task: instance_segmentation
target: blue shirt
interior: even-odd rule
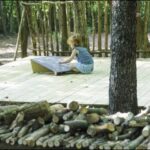
[[[75,48],[78,52],[77,56],[75,57],[77,57],[77,61],[82,64],[93,64],[93,59],[90,53],[89,53],[87,48],[81,47],[75,47]]]

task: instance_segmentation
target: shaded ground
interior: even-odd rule
[[[7,36],[0,35],[0,65],[6,64],[7,63],[13,61],[14,56],[15,52],[16,43],[17,39],[17,35]],[[29,47],[31,45],[30,38],[28,43]],[[19,47],[19,52],[17,56],[20,57],[20,49]],[[29,54],[30,56],[30,52],[28,49]]]
[[[0,36],[0,64],[4,64],[13,60],[12,57],[13,59],[15,49],[16,39],[16,35],[12,36],[9,36],[5,37],[1,35]]]

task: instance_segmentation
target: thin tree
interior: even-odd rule
[[[140,13],[141,5],[141,1],[137,1],[137,9],[136,7],[137,11],[136,18],[137,18],[136,31],[137,29],[136,33],[136,37],[137,49],[138,51],[141,47],[141,37],[142,33],[141,24],[141,18]]]
[[[105,39],[105,51],[108,51],[108,3],[109,2],[105,1],[104,6],[104,25]],[[107,53],[105,55],[107,58]]]
[[[4,8],[5,4],[5,1],[0,1],[0,19],[1,17],[0,22],[1,20],[3,34],[6,35],[7,33],[6,24],[6,20],[5,7]]]
[[[110,73],[109,94],[109,107],[110,113],[115,113],[118,111],[122,112],[126,112],[130,111],[136,114],[138,110],[137,103],[137,86],[136,65],[136,0],[130,1],[126,0],[122,1],[123,0],[119,0],[115,1],[112,1],[112,23],[111,44],[112,53],[111,58],[111,69]]]
[[[67,22],[66,8],[66,4],[64,3],[65,4],[61,4],[60,7],[60,18],[61,32],[61,45],[62,51],[64,51],[68,50],[68,46],[66,42],[68,37]]]
[[[48,11],[49,22],[48,27],[49,25],[48,29],[49,27],[50,39],[50,43],[51,51],[53,52],[54,51],[53,38],[53,26],[54,22],[52,22],[52,18],[54,21],[54,5],[49,5],[49,13]]]
[[[144,23],[144,35],[143,46],[144,50],[147,50],[148,44],[148,20],[150,15],[149,12],[150,6],[150,2],[148,1],[146,1],[145,4],[145,10]]]
[[[76,33],[80,33],[82,37],[82,41],[81,45],[86,47],[90,47],[88,46],[88,42],[87,27],[87,19],[86,12],[86,8],[85,4],[86,6],[86,1],[74,1],[74,30]]]
[[[101,31],[102,33],[101,27],[102,29],[101,25],[102,23],[101,24],[102,18],[101,20],[102,16],[102,12],[101,8],[102,10],[102,5],[100,1],[98,1],[98,50],[101,51]],[[100,55],[101,57],[101,54]]]
[[[24,16],[21,28],[20,36],[20,40],[19,38],[21,45],[21,57],[23,58],[27,56],[27,52],[28,42],[29,31],[28,27],[27,16]],[[16,3],[16,7],[17,15],[18,27],[20,25],[21,19],[21,10],[19,1],[17,0]]]

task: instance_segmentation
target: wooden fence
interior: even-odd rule
[[[27,17],[27,21],[32,42],[32,47],[27,48],[32,51],[34,55],[43,55],[47,56],[52,55],[70,55],[70,50],[66,42],[69,35],[73,32],[79,32],[82,36],[82,45],[88,47],[90,52],[93,56],[106,57],[110,56],[111,51],[109,46],[110,42],[110,38],[109,36],[111,29],[111,4],[107,1],[70,1],[60,2],[56,1],[56,2],[52,1],[44,2],[41,2],[34,3],[22,3],[22,19],[21,19],[16,47],[16,51],[14,59],[16,59],[19,46],[20,41],[21,31],[25,24],[24,18]],[[137,57],[145,57],[150,55],[150,49],[148,49],[148,38],[146,38],[145,33],[147,36],[148,28],[148,18],[145,13],[145,19],[144,17],[145,24],[143,24],[139,13],[140,9],[140,4],[138,1],[137,14],[137,33],[141,32],[144,36],[137,35],[137,44],[138,42],[137,51]],[[145,12],[149,11],[150,5],[147,1],[148,6],[145,6]]]

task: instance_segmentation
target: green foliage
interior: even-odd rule
[[[146,4],[145,1],[141,1],[139,2],[140,4],[140,9],[141,19],[144,20],[145,12],[145,8]]]
[[[10,31],[11,25],[14,24],[12,27],[13,27],[13,32],[17,32],[18,28],[18,26],[17,22],[18,18],[16,4],[17,2],[13,0],[3,0],[1,3],[2,7],[0,9],[3,9],[0,11],[3,11],[3,17],[5,18],[6,22],[6,27],[8,34]],[[93,12],[95,17],[96,25],[96,30],[97,32],[98,15],[98,1],[88,1],[86,2],[87,14],[87,23],[88,27],[87,31],[88,33],[92,32],[92,17],[91,13]],[[35,14],[38,15],[38,13],[35,13],[38,11],[41,6],[41,10],[44,13],[48,13],[49,9],[49,5],[45,4],[43,4],[40,6],[32,6],[32,15],[33,19],[35,16]],[[145,7],[146,1],[139,1],[141,5],[140,10],[141,18],[144,22],[145,11]],[[100,1],[102,8],[101,7],[102,17],[102,33],[104,30],[104,12],[105,6],[104,5],[105,1],[103,0],[104,1]],[[111,9],[109,3],[108,6],[108,23],[110,27],[110,23]],[[32,2],[41,2],[38,0],[32,0]],[[57,4],[56,8],[58,12],[59,10],[59,6]],[[0,29],[1,27],[2,28],[1,19],[0,20]],[[149,32],[150,30],[150,18],[149,20]],[[2,31],[3,30],[1,28],[0,32],[1,33]],[[22,8],[20,3],[21,10],[22,12]],[[2,16],[1,15],[0,13],[0,19]],[[74,14],[71,11],[72,15]],[[21,1],[22,0],[18,1],[21,2]],[[73,9],[72,10],[73,12]]]

